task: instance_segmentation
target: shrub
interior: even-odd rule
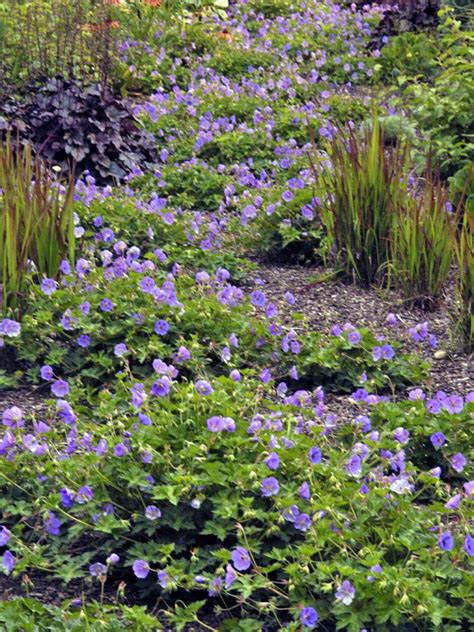
[[[415,80],[420,78],[426,81],[433,77],[438,67],[436,59],[439,52],[432,38],[424,33],[414,33],[408,32],[390,39],[388,44],[381,49],[380,64],[384,79],[388,81],[394,81],[400,83],[402,77],[407,78],[411,78]]]
[[[4,118],[0,120],[0,129],[13,129],[30,138],[34,146],[51,165],[58,165],[67,173],[73,164],[78,175],[87,169],[101,184],[121,179],[137,166],[144,168],[152,166],[155,156],[152,136],[140,128],[128,101],[101,89],[99,85],[85,87],[74,81],[58,78],[47,81],[42,87],[32,91],[24,101],[12,100],[5,103],[1,110]]]
[[[414,30],[431,29],[437,25],[439,21],[438,15],[442,0],[376,0],[370,4],[382,5],[383,10],[383,14],[376,30],[376,36],[380,39],[405,32]],[[356,4],[360,6],[366,3],[362,0],[358,0]]]
[[[441,53],[439,57],[440,71],[432,84],[415,84],[405,90],[405,99],[408,98],[412,116],[421,131],[425,133],[432,148],[434,158],[445,178],[452,176],[458,171],[471,163],[474,149],[472,138],[474,131],[472,112],[472,106],[474,91],[474,79],[471,70],[474,59],[474,40],[472,34],[461,30],[459,22],[454,19],[449,11],[444,10],[444,20],[442,27],[440,45]]]
[[[7,135],[5,141],[0,147],[0,302],[4,311],[10,307],[15,309],[24,306],[26,297],[25,284],[29,267],[34,266],[36,278],[41,279],[46,276],[54,286],[54,280],[58,274],[61,261],[67,259],[72,263],[74,258],[73,195],[73,175],[64,190],[40,157],[33,158],[32,148],[30,144],[23,146]]]

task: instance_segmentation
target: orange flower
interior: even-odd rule
[[[109,28],[118,28],[119,24],[117,21],[107,20],[101,23],[90,23],[85,25],[85,29],[91,32],[99,32],[105,30]]]
[[[151,6],[157,7],[161,6],[161,0],[144,0],[144,4]]]

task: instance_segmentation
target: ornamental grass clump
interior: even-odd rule
[[[409,165],[409,149],[407,144],[399,143],[392,149],[386,149],[380,122],[376,119],[371,127],[359,133],[350,125],[332,136],[327,146],[327,151],[331,164],[329,169],[320,160],[313,166],[318,183],[326,191],[321,210],[321,217],[327,233],[326,255],[346,277],[365,285],[379,283],[387,279],[390,256],[390,235],[392,222],[391,215],[394,204],[406,195],[406,175]]]
[[[436,307],[441,297],[443,288],[448,277],[453,257],[451,229],[459,218],[459,214],[452,211],[448,192],[437,177],[433,176],[432,171],[428,167],[426,177],[419,187],[399,198],[394,205],[391,245],[392,255],[392,269],[396,282],[409,304],[431,310]]]
[[[74,181],[72,176],[66,186],[62,186],[39,156],[34,157],[31,144],[21,145],[8,136],[0,148],[0,305],[4,311],[8,308],[20,309],[24,294],[27,275],[32,269],[39,278],[46,277],[53,283],[62,260],[68,259],[72,262],[74,255],[74,237],[73,204]]]
[[[463,340],[466,351],[471,352],[474,348],[474,213],[466,205],[461,226],[457,233],[451,232],[452,241],[454,249],[455,257],[458,267],[458,272],[456,282],[457,303],[458,307],[456,317],[456,322],[458,330]]]

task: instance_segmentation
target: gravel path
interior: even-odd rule
[[[288,266],[263,263],[259,263],[245,283],[245,287],[249,289],[264,281],[263,288],[268,297],[275,301],[281,301],[288,290],[295,296],[295,304],[286,308],[287,312],[286,321],[290,322],[292,311],[303,313],[312,329],[328,332],[335,323],[341,324],[350,322],[356,326],[365,326],[377,330],[386,329],[386,318],[388,313],[396,313],[402,325],[391,330],[390,337],[404,341],[406,330],[420,322],[428,321],[430,332],[437,336],[440,351],[446,352],[433,357],[433,352],[425,351],[425,355],[432,360],[433,364],[428,385],[431,390],[457,391],[461,394],[474,389],[474,366],[473,357],[461,352],[453,332],[453,324],[447,311],[441,308],[429,314],[419,309],[409,309],[404,306],[401,297],[394,292],[379,292],[373,289],[344,284],[336,281],[319,282],[315,280],[325,272],[323,268],[316,267]]]

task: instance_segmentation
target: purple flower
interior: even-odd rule
[[[148,563],[144,560],[138,559],[140,560],[135,560],[132,566],[135,576],[140,579],[145,579],[148,575],[150,571],[150,567]]]
[[[278,454],[274,452],[271,452],[266,458],[264,462],[270,470],[277,470],[279,466],[280,462],[280,460]]]
[[[0,336],[3,335],[7,337],[18,337],[21,332],[21,328],[20,324],[8,318],[1,320],[0,323]]]
[[[304,481],[301,485],[298,490],[300,497],[306,500],[309,500],[311,496],[310,495],[310,488],[308,482]]]
[[[150,520],[156,520],[161,517],[161,510],[157,507],[154,505],[150,505],[145,508],[145,516]]]
[[[176,362],[180,362],[180,363],[190,359],[191,358],[191,354],[188,349],[183,346],[180,346],[176,354],[175,353],[175,358]]]
[[[63,380],[59,379],[59,380],[54,381],[52,385],[51,386],[51,390],[54,395],[59,398],[61,398],[69,394],[69,387],[67,382]]]
[[[360,456],[357,454],[353,454],[349,460],[346,464],[346,471],[352,476],[356,477],[356,478],[360,476],[362,472],[362,462]]]
[[[63,275],[70,275],[71,273],[71,267],[68,261],[66,260],[62,260],[60,265],[59,268]]]
[[[226,425],[225,420],[222,418],[218,416],[211,416],[207,421],[207,427],[210,432],[212,432],[216,433],[221,431],[225,429]]]
[[[348,335],[347,339],[350,344],[357,345],[361,340],[361,336],[359,332],[357,331],[351,331]]]
[[[465,492],[468,497],[474,496],[474,481],[469,481],[463,484],[463,488]]]
[[[87,348],[90,344],[91,340],[90,336],[86,334],[83,334],[78,337],[77,342],[79,346],[83,348]]]
[[[382,573],[382,567],[378,564],[374,565],[370,568],[371,573],[380,574]],[[366,577],[369,582],[373,582],[376,578],[374,576],[370,575]]]
[[[438,539],[438,544],[441,549],[447,551],[451,551],[454,545],[454,541],[452,536],[450,532],[446,531],[442,533],[441,534]]]
[[[240,571],[247,570],[251,565],[251,561],[249,553],[245,548],[239,546],[234,549],[231,555],[231,558],[235,568]]]
[[[45,295],[50,296],[56,291],[58,283],[53,279],[49,278],[45,278],[41,283],[41,290]]]
[[[274,477],[267,477],[262,481],[261,486],[261,491],[263,496],[266,497],[277,495],[279,491],[279,484],[278,480]]]
[[[114,348],[114,355],[118,357],[121,357],[127,353],[128,351],[127,347],[125,343],[118,343]]]
[[[240,372],[236,369],[235,369],[230,372],[229,376],[233,381],[237,382],[241,381],[241,376]]]
[[[111,300],[107,298],[103,298],[100,303],[100,307],[101,311],[106,312],[111,312],[113,308],[113,304]]]
[[[213,391],[212,387],[207,381],[203,380],[198,380],[195,384],[195,388],[197,393],[202,396],[206,396],[210,395]]]
[[[215,596],[221,591],[223,582],[221,577],[215,577],[211,582],[210,588],[208,592],[209,596],[213,597],[214,596]]]
[[[155,282],[153,278],[146,276],[141,279],[139,284],[141,289],[146,293],[151,293],[155,286]]]
[[[195,279],[196,283],[202,285],[208,284],[210,282],[210,278],[209,274],[205,271],[201,271],[196,274]]]
[[[163,570],[158,572],[158,582],[163,589],[167,589],[170,584],[172,583],[172,579],[171,578],[167,572]]]
[[[305,532],[310,528],[311,524],[311,517],[306,513],[299,513],[295,516],[294,521],[294,527],[298,530]]]
[[[322,459],[322,454],[319,448],[317,447],[313,447],[309,450],[308,457],[310,461],[313,465],[316,465],[320,463]]]
[[[120,556],[115,553],[113,553],[109,555],[106,560],[107,564],[116,564],[120,562]]]
[[[3,567],[6,574],[8,575],[11,573],[15,566],[16,562],[14,555],[8,550],[6,550],[3,555],[2,560]]]
[[[224,347],[221,353],[221,360],[226,363],[228,363],[231,359],[231,351],[229,347]]]
[[[272,378],[270,370],[267,368],[266,368],[262,370],[260,374],[260,378],[263,383],[266,384],[271,381]]]
[[[300,622],[304,627],[313,628],[316,624],[318,620],[318,615],[315,609],[311,607],[303,607],[300,613]]]
[[[76,266],[76,271],[80,277],[82,277],[90,273],[91,269],[90,263],[86,260],[81,258],[77,261]]]
[[[372,351],[372,357],[374,361],[379,361],[382,357],[383,352],[382,351],[382,347],[378,346],[375,346]]]
[[[391,313],[389,313],[386,318],[386,321],[389,326],[393,327],[397,325],[397,317],[395,314]]]
[[[474,539],[468,532],[465,537],[463,547],[466,554],[470,557],[474,557]]]
[[[45,530],[51,535],[59,535],[60,530],[61,522],[55,515],[51,510],[48,514],[48,519],[45,521],[44,526]]]
[[[40,372],[41,378],[46,381],[50,381],[53,377],[53,371],[52,367],[48,365],[45,365],[41,367]]]
[[[432,445],[437,449],[444,445],[446,441],[446,439],[442,432],[438,431],[438,432],[433,433],[430,438]]]
[[[282,199],[286,202],[291,202],[294,198],[294,194],[289,190],[285,190],[282,195]]]
[[[60,491],[60,501],[62,506],[67,509],[72,507],[73,504],[75,499],[75,495],[73,491],[68,488],[62,488]]]
[[[155,322],[154,329],[155,333],[159,335],[165,335],[168,333],[169,329],[169,325],[167,321],[163,320],[159,320]]]
[[[2,421],[3,425],[13,428],[18,428],[23,426],[23,418],[21,409],[15,406],[11,406],[13,407],[6,409],[3,413],[2,417]]]
[[[266,300],[265,294],[262,292],[258,290],[256,290],[251,294],[250,299],[252,304],[256,307],[264,307]]]
[[[307,220],[312,220],[314,217],[314,212],[311,206],[306,204],[302,207],[301,211],[302,217]]]
[[[299,379],[297,370],[296,366],[292,366],[289,372],[290,377],[294,380],[298,380]]]
[[[408,398],[412,401],[420,401],[425,400],[426,396],[422,389],[418,388],[409,391]]]
[[[159,397],[163,397],[167,395],[170,391],[170,381],[167,376],[163,376],[154,382],[151,388],[152,395]]]
[[[466,458],[464,457],[462,453],[459,452],[452,457],[451,457],[450,461],[451,465],[455,471],[459,473],[463,471],[465,466],[467,462]]]
[[[89,486],[85,485],[79,489],[76,496],[76,500],[79,504],[83,504],[87,502],[92,500],[94,495],[93,494],[92,490]]]
[[[0,526],[0,547],[4,546],[8,543],[11,534],[7,528],[3,526]]]
[[[355,595],[355,589],[352,585],[349,580],[344,580],[341,585],[337,590],[335,594],[337,600],[341,601],[345,605],[350,605],[354,599]]]
[[[437,414],[440,412],[442,405],[437,399],[428,399],[426,403],[426,409],[429,413],[433,414]]]
[[[127,447],[124,443],[120,442],[114,446],[114,455],[119,458],[124,456],[128,454],[128,449]]]
[[[224,429],[228,432],[234,432],[236,428],[236,425],[234,419],[230,417],[227,417],[223,418],[224,425]]]
[[[406,444],[409,440],[410,435],[409,431],[403,428],[403,427],[400,427],[396,428],[393,434],[395,440],[399,442],[399,443]]]
[[[462,499],[462,495],[461,494],[457,494],[452,497],[445,503],[445,507],[448,509],[458,509],[459,506]]]
[[[96,563],[92,564],[89,568],[89,572],[91,576],[99,578],[104,578],[107,574],[107,566],[101,563]]]
[[[451,414],[461,413],[464,407],[464,402],[463,398],[457,395],[453,394],[444,399],[442,405],[445,410]]]
[[[227,589],[231,587],[237,577],[235,572],[234,569],[231,564],[227,564],[226,568],[225,581],[225,588]]]

